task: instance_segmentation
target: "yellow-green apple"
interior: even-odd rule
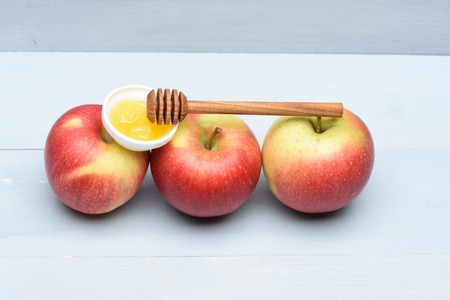
[[[261,171],[261,153],[259,143],[250,128],[238,117],[231,115],[198,115],[190,114],[184,121],[180,123],[177,132],[171,141],[163,147],[152,150],[150,160],[150,167],[155,184],[164,197],[173,207],[186,214],[197,217],[212,217],[226,215],[238,209],[248,198],[256,187]]]
[[[149,159],[149,152],[135,152],[122,147],[111,138],[103,127],[101,117],[101,105],[89,104],[72,108],[61,116],[52,127],[48,135],[44,151],[46,171],[50,186],[61,201],[73,209],[88,214],[99,214],[111,211],[122,205],[132,198],[138,190],[148,169]]]
[[[317,118],[299,117],[281,117],[272,124],[264,140],[262,151],[264,174],[271,190],[277,199],[292,209],[307,213],[320,213],[334,211],[344,207],[357,197],[363,189],[368,181],[372,171],[374,162],[374,144],[368,128],[360,118],[348,110],[344,110],[343,118],[322,118],[320,129],[317,128]]]

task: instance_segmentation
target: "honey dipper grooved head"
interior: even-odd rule
[[[187,98],[182,92],[178,93],[177,89],[173,89],[171,93],[169,89],[162,90],[160,87],[157,91],[151,90],[147,97],[147,117],[150,122],[160,124],[169,124],[171,123],[175,125],[179,122],[183,121],[187,114],[188,109]]]

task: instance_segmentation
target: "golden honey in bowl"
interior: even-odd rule
[[[158,125],[149,121],[146,114],[146,101],[138,100],[124,100],[115,104],[111,109],[109,118],[113,126],[120,132],[128,137],[137,140],[146,141],[157,140],[167,135],[172,130],[173,126],[172,124],[166,125]]]

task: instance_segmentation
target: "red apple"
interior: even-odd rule
[[[374,144],[370,133],[367,127],[360,118],[348,110],[344,110],[343,118],[322,118],[320,133],[316,132],[317,118],[297,117],[282,117],[276,120],[267,133],[262,147],[263,169],[269,186],[276,198],[292,209],[307,213],[320,213],[334,211],[344,207],[357,197],[363,189],[368,181],[372,171],[374,162]]]
[[[46,172],[50,185],[59,199],[68,206],[75,210],[89,214],[99,214],[111,211],[122,205],[132,198],[138,190],[148,169],[149,159],[149,152],[135,152],[122,147],[113,140],[102,126],[101,113],[101,105],[81,105],[68,111],[55,122],[48,135],[44,151]]]
[[[174,207],[180,211],[192,216],[201,217],[212,217],[226,215],[238,209],[247,199],[256,187],[261,171],[261,154],[258,142],[251,130],[240,118],[230,115],[196,115],[190,114],[180,125],[173,139],[166,145],[151,152],[150,167],[156,185],[166,200]]]

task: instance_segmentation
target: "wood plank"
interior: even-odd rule
[[[0,80],[2,87],[0,118],[0,149],[43,149],[48,131],[59,116],[72,107],[88,103],[101,103],[106,95],[115,88],[128,84],[141,84],[157,87],[177,88],[182,91],[191,99],[267,100],[278,101],[342,101],[345,107],[357,113],[371,129],[377,148],[450,148],[450,139],[442,138],[442,130],[449,120],[442,116],[442,112],[450,111],[450,84],[450,56],[381,56],[335,55],[192,54],[106,53],[0,53]],[[261,143],[274,118],[243,116]]]
[[[417,0],[413,2],[398,0],[356,1],[341,1],[323,0],[319,1],[293,0],[282,1],[266,0],[263,5],[258,1],[188,1],[175,0],[135,1],[130,5],[129,1],[115,1],[99,0],[87,2],[69,1],[9,1],[0,2],[0,51],[58,51],[187,52],[313,53],[412,54],[450,54],[450,42],[448,38],[450,3],[444,0]]]
[[[164,201],[149,175],[138,193],[129,203],[110,214],[95,217],[77,213],[67,208],[56,198],[46,180],[43,162],[43,150],[0,151],[0,245],[0,258],[69,256],[235,256],[358,255],[376,254],[383,255],[448,255],[450,251],[450,240],[448,235],[450,207],[447,197],[450,193],[450,150],[404,150],[378,150],[376,167],[368,185],[358,199],[348,207],[340,211],[326,215],[310,216],[295,212],[280,204],[272,195],[263,177],[252,195],[243,207],[229,216],[213,220],[198,220],[179,213]]]
[[[422,299],[447,300],[450,296],[448,281],[450,277],[450,257],[446,255],[417,256],[375,255],[366,256],[304,256],[282,257],[56,257],[13,259],[0,259],[0,298],[5,299],[261,299],[382,299]]]

